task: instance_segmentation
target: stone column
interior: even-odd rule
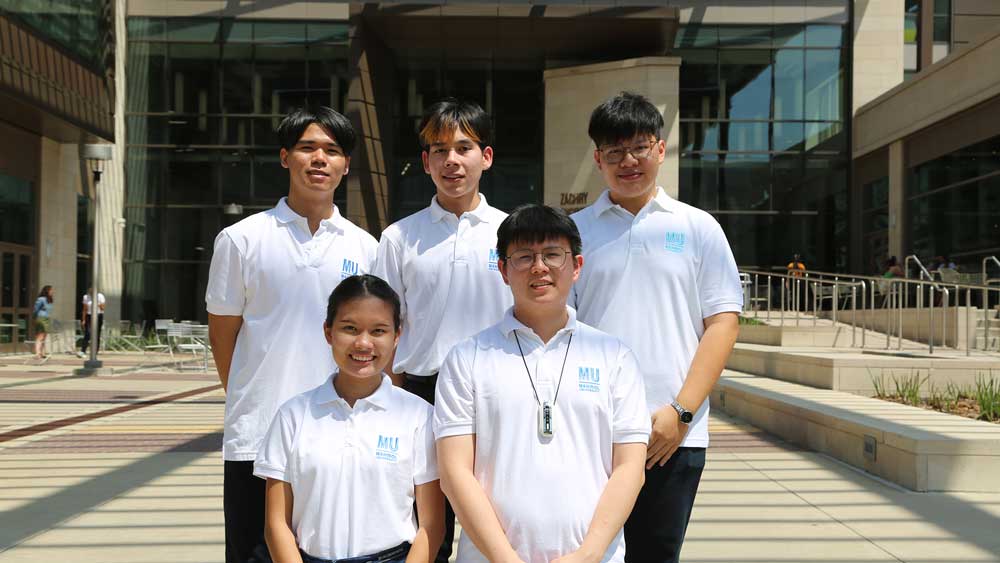
[[[901,264],[908,253],[905,244],[905,219],[907,215],[905,211],[905,176],[906,170],[905,161],[904,144],[903,140],[898,140],[889,145],[889,199],[888,203],[889,209],[889,254],[898,258]]]
[[[679,57],[646,57],[557,69],[545,71],[544,203],[563,208],[570,212],[578,210],[594,202],[606,186],[593,160],[594,145],[586,133],[591,111],[604,100],[624,90],[634,91],[649,98],[663,114],[665,123],[663,134],[666,141],[666,158],[659,170],[657,181],[673,198],[678,196],[679,98]]]
[[[904,1],[855,0],[854,13],[853,63],[851,67],[853,74],[853,102],[852,115],[861,107],[902,82],[904,61],[903,56]]]
[[[53,319],[60,323],[59,334],[68,340],[60,340],[60,349],[65,341],[72,342],[75,316],[83,289],[76,289],[78,188],[81,184],[81,169],[77,145],[60,143],[47,137],[41,137],[39,188],[39,239],[37,247],[37,257],[38,271],[37,286],[52,285],[55,291]],[[64,350],[51,348],[49,352],[60,352]],[[33,303],[35,295],[31,295]]]

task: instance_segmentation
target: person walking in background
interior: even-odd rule
[[[81,347],[81,352],[77,355],[81,358],[85,356],[92,337],[91,333],[92,327],[92,323],[90,317],[92,310],[92,296],[93,288],[89,287],[87,291],[82,298],[82,321],[84,334]],[[94,340],[95,351],[99,353],[100,349],[100,340],[103,329],[103,325],[104,313],[106,305],[106,299],[103,293],[98,292],[97,297],[97,333]]]
[[[280,199],[274,208],[252,215],[223,230],[216,238],[205,296],[208,315],[209,335],[219,379],[226,393],[223,444],[224,473],[223,498],[227,563],[246,563],[264,540],[265,483],[252,474],[259,446],[279,407],[289,399],[324,382],[335,366],[320,328],[325,320],[323,304],[342,279],[369,272],[378,246],[375,238],[343,217],[334,202],[334,193],[348,171],[357,136],[348,118],[328,107],[296,109],[284,117],[277,128],[280,164],[289,172],[288,196]]]
[[[51,330],[51,321],[50,316],[52,308],[54,290],[51,285],[45,285],[41,290],[34,304],[33,311],[35,336],[34,339],[34,354],[36,359],[44,359],[48,355],[44,353],[47,336]]]

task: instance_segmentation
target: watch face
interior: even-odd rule
[[[680,417],[681,422],[686,424],[690,423],[693,419],[693,414],[690,412],[684,412]]]

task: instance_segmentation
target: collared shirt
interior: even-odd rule
[[[81,301],[84,316],[89,315],[90,307],[92,299],[90,293],[85,293],[82,297]],[[106,305],[106,299],[103,293],[98,292],[97,296],[98,308],[98,316],[102,315],[104,311],[101,307]]]
[[[215,315],[241,316],[243,320],[237,339],[230,369],[226,397],[223,451],[225,460],[252,461],[262,438],[278,407],[290,398],[317,385],[334,369],[332,355],[322,330],[329,295],[342,279],[351,275],[369,272],[377,245],[373,237],[341,216],[335,205],[331,217],[322,221],[314,235],[310,231],[306,218],[294,213],[283,198],[275,208],[251,216],[223,230],[216,239],[206,294],[207,311]]]
[[[669,197],[660,187],[657,193],[635,216],[611,201],[606,190],[594,204],[572,215],[581,233],[585,265],[574,287],[576,307],[581,320],[620,338],[634,351],[642,368],[649,411],[653,413],[672,402],[683,385],[704,330],[704,318],[723,312],[742,311],[743,295],[737,267],[727,240],[719,224],[710,214]],[[696,412],[682,446],[705,448],[708,444],[708,399],[701,405],[684,405]]]
[[[266,436],[254,465],[255,476],[289,482],[293,492],[292,527],[300,549],[315,557],[334,560],[376,553],[414,539],[417,529],[414,510],[415,486],[438,480],[434,441],[431,429],[432,408],[426,401],[393,385],[386,375],[373,395],[357,400],[353,408],[338,395],[333,385],[335,373],[323,384],[290,400],[280,408]]]
[[[508,310],[500,323],[457,345],[449,354],[441,370],[437,384],[434,423],[435,439],[474,433],[476,439],[474,473],[489,498],[510,543],[524,563],[544,563],[581,547],[600,497],[611,474],[614,443],[647,443],[650,427],[638,365],[631,351],[616,338],[576,321],[575,311],[568,307],[569,320],[546,344]],[[539,406],[532,389],[532,381],[541,401],[553,405],[552,438],[542,438],[539,432]],[[487,561],[464,533],[459,545],[458,561]],[[625,544],[620,530],[602,560],[623,562]]]
[[[458,217],[440,206],[435,196],[428,207],[389,226],[381,236],[374,273],[386,280],[400,296],[402,303],[403,329],[396,352],[393,371],[426,376],[438,372],[446,354],[458,342],[498,322],[506,309],[513,305],[512,296],[497,268],[497,229],[507,214],[488,205],[485,196],[480,195],[481,201],[475,209]]]

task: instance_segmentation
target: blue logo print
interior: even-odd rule
[[[399,447],[399,437],[390,437],[379,435],[375,455],[376,459],[395,462],[398,458],[397,454]]]
[[[344,259],[342,264],[341,277],[343,279],[355,275],[359,274],[359,268],[357,263],[353,261],[348,259]]]
[[[676,232],[667,232],[665,238],[665,246],[666,250],[676,253],[680,253],[683,252],[686,242],[686,236],[684,233]]]
[[[488,269],[492,271],[498,271],[498,267],[497,262],[499,258],[499,254],[497,250],[491,248],[489,251]]]
[[[578,385],[580,391],[595,392],[600,392],[600,373],[599,368],[589,367],[578,367]]]

